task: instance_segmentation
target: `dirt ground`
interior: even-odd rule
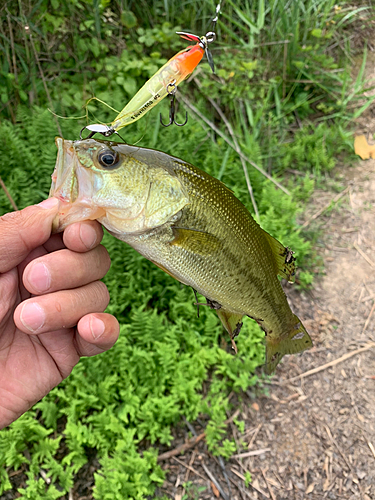
[[[305,216],[310,224],[319,225],[322,230],[322,239],[318,242],[319,252],[324,262],[325,274],[316,280],[312,291],[300,293],[290,286],[286,291],[293,309],[304,323],[314,342],[314,348],[302,354],[285,358],[269,385],[269,394],[255,398],[249,391],[247,401],[243,401],[234,415],[245,422],[245,433],[239,434],[235,426],[230,425],[231,435],[239,442],[247,442],[248,452],[242,452],[225,463],[209,455],[203,437],[203,428],[185,427],[178,432],[176,443],[185,443],[188,429],[197,435],[197,444],[185,452],[165,461],[163,466],[170,471],[160,492],[176,500],[187,498],[197,499],[218,498],[228,499],[315,500],[375,500],[375,210],[375,159],[366,161],[359,160],[353,167],[341,169],[342,194],[334,209],[324,211],[314,219],[311,218],[337,198],[337,194],[329,191],[317,191]],[[357,125],[358,133],[365,133],[370,142],[375,129],[375,109],[373,105]],[[244,479],[246,471],[251,472],[252,482],[246,488]],[[375,54],[370,54],[369,72],[374,72]],[[186,490],[182,487],[188,480],[191,486]]]

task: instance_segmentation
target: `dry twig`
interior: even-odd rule
[[[48,100],[52,111],[54,109],[51,97],[49,92],[44,74],[34,43],[32,33],[29,26],[29,35],[30,41],[34,54],[35,59],[37,63],[40,74],[46,94]],[[58,133],[59,133],[62,138],[63,136],[62,131],[60,125],[56,116],[54,112],[53,115],[57,127]]]
[[[246,458],[252,456],[257,456],[265,453],[271,451],[271,448],[267,448],[263,449],[260,449],[246,452],[234,455],[230,458],[237,458],[235,459],[242,458]]]
[[[195,469],[190,465],[187,464],[175,457],[172,457],[175,461],[187,469],[187,470],[192,472],[199,477],[204,480],[206,480],[206,478],[202,475]]]
[[[265,472],[262,468],[261,471],[261,472],[264,479],[266,483],[266,485],[272,499],[272,500],[276,500],[276,498],[272,489],[266,477]]]
[[[375,458],[375,449],[371,442],[370,442],[366,439],[368,445],[371,451],[373,456],[374,456],[374,460]]]
[[[363,347],[356,350],[348,353],[330,362],[315,368],[307,371],[296,376],[276,384],[279,385],[285,385],[304,378],[317,373],[340,363],[360,353],[368,350],[375,347],[375,343],[371,342]]]
[[[362,335],[365,332],[369,323],[375,308],[375,301],[374,303],[369,314],[367,318],[364,326],[362,331]]]
[[[216,487],[220,494],[224,500],[230,500],[227,494],[225,493],[217,479],[215,477],[205,464],[202,462],[201,464],[207,475],[212,482]]]
[[[260,221],[259,213],[256,202],[254,196],[252,187],[247,169],[246,164],[241,154],[242,152],[235,135],[232,127],[230,123],[221,109],[215,101],[209,97],[207,97],[208,100],[218,113],[223,121],[228,130],[228,131],[232,138],[235,148],[236,152],[239,154],[245,177],[248,189],[257,220]],[[201,84],[197,78],[194,78],[194,81],[198,88],[201,88]]]
[[[254,485],[254,483],[252,482],[250,482],[250,486],[255,490],[263,495],[264,497],[269,498],[269,495],[259,487]],[[231,471],[241,479],[246,482],[246,478],[242,474],[232,467],[231,470]]]
[[[353,245],[353,246],[358,252],[366,261],[372,268],[375,268],[375,264],[363,251],[355,242]]]
[[[6,187],[0,176],[0,184],[10,202],[15,211],[18,211],[18,208],[12,197]]]
[[[254,500],[254,497],[246,490],[242,488],[240,484],[236,483],[231,477],[229,479],[238,489],[239,490],[243,500],[245,495],[252,500]]]
[[[187,442],[173,449],[158,456],[157,461],[163,461],[180,454],[189,449],[193,447],[206,437],[205,431],[197,436],[195,436],[187,441]],[[238,414],[240,412],[236,410],[236,412],[224,422],[227,426]]]
[[[226,470],[224,461],[222,457],[220,456],[219,455],[218,460],[215,459],[216,462],[219,463],[220,466],[225,479],[228,487],[229,494],[230,498],[232,494],[231,492],[231,489],[228,475]]]
[[[335,446],[343,459],[349,470],[350,471],[352,470],[351,466],[347,459],[343,453],[341,449],[338,445],[332,434],[330,429],[327,424],[323,424],[324,427],[330,440]]]
[[[311,218],[304,222],[304,223],[299,229],[299,231],[303,229],[309,225],[312,221],[316,219],[321,215],[330,207],[332,203],[335,203],[346,194],[349,190],[349,186],[342,191],[327,204],[313,215]]]
[[[190,472],[190,471],[195,460],[196,455],[196,451],[194,450],[191,456],[189,463],[189,468],[187,468],[184,480],[184,483],[187,483],[189,478]],[[182,497],[186,492],[185,489],[183,489],[182,493]],[[175,458],[177,457],[173,457],[177,462],[179,460]],[[182,461],[181,463],[183,463]]]
[[[197,444],[203,439],[205,438],[205,432],[204,432],[199,435],[190,439],[185,443],[171,450],[160,455],[159,455],[157,460],[158,462],[166,460],[172,457],[174,457],[193,447]]]
[[[235,146],[231,140],[219,129],[198,110],[186,97],[180,94],[181,99],[182,99],[186,106],[202,120],[213,130],[224,139],[224,140],[231,148],[237,152]],[[284,192],[290,197],[291,193],[277,181],[272,177],[265,171],[240,151],[239,156],[255,168]]]

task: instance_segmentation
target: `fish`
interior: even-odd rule
[[[233,338],[240,332],[244,316],[248,316],[257,322],[265,333],[266,357],[265,369],[267,373],[272,373],[284,355],[302,352],[312,346],[312,340],[298,317],[292,311],[277,275],[292,282],[295,272],[295,258],[292,252],[260,227],[246,208],[223,183],[191,164],[162,152],[115,142],[91,139],[72,141],[56,138],[58,153],[55,169],[53,173],[50,194],[60,200],[59,211],[53,223],[53,232],[63,231],[69,224],[85,220],[98,220],[112,235],[128,244],[164,271],[182,283],[191,287],[205,297],[209,307],[215,310],[235,346]]]

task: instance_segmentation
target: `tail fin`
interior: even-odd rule
[[[293,354],[301,352],[312,347],[313,343],[302,323],[296,315],[294,315],[294,321],[289,332],[286,335],[277,337],[267,336],[266,339],[266,365],[265,367],[267,375],[273,373],[276,367],[284,355],[289,354]]]

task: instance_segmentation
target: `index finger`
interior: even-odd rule
[[[98,246],[102,240],[103,232],[101,225],[96,221],[82,221],[84,222],[74,223],[66,228],[63,234],[63,240],[66,247],[75,252],[86,252]]]
[[[58,200],[51,198],[38,205],[31,206],[19,211],[6,214],[0,218],[0,273],[5,273],[22,262],[32,250],[44,244],[51,235],[52,221],[56,214],[58,209]]]

